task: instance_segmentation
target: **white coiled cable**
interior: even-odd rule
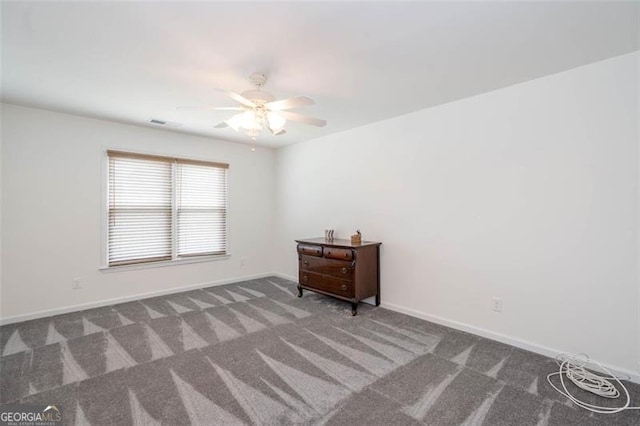
[[[618,413],[625,410],[640,409],[640,407],[634,407],[630,406],[631,400],[628,390],[618,377],[613,374],[604,366],[596,362],[592,363],[609,375],[602,375],[594,373],[587,369],[590,363],[588,355],[584,354],[561,354],[556,357],[556,361],[559,366],[559,371],[552,373],[547,376],[547,380],[554,389],[568,398],[578,406],[590,411],[603,414],[611,414]],[[578,387],[599,396],[612,399],[620,397],[621,393],[611,380],[614,380],[620,387],[625,395],[626,401],[623,406],[615,407],[601,406],[590,404],[580,400],[570,393],[566,385],[565,377]],[[558,388],[550,379],[554,376],[559,376],[562,389]]]

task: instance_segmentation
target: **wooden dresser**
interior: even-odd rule
[[[302,297],[304,289],[331,296],[351,302],[353,316],[357,314],[357,304],[363,299],[374,296],[376,306],[380,305],[380,242],[372,242],[364,241],[360,244],[354,245],[348,240],[335,239],[331,241],[319,238],[296,240],[299,263],[298,297]]]

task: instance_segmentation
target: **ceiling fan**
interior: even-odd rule
[[[180,109],[200,109],[207,110],[240,111],[230,118],[215,126],[215,128],[230,127],[236,131],[245,133],[254,141],[264,127],[276,136],[286,133],[285,126],[286,122],[290,121],[322,127],[326,125],[327,121],[285,110],[315,104],[314,100],[303,96],[276,101],[274,96],[262,89],[267,80],[266,74],[254,73],[248,78],[257,89],[245,91],[240,94],[230,91],[219,89],[241,105],[232,107],[194,106],[177,107]]]

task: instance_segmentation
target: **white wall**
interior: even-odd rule
[[[638,167],[636,171],[636,176],[638,184],[637,204],[637,208],[636,212],[638,216],[637,238],[638,248],[638,294],[638,307],[637,312],[638,334],[638,352],[640,355],[640,148],[638,148]],[[636,89],[637,93],[636,99],[638,111],[637,123],[637,137],[640,145],[640,54],[636,56],[636,71],[638,80]],[[637,370],[640,372],[640,360],[638,360]],[[640,9],[637,15],[640,23]]]
[[[2,219],[2,156],[2,142],[3,138],[1,137],[2,133],[2,120],[0,119],[0,318],[4,318],[3,317],[2,299],[2,262],[2,225],[1,227]],[[3,103],[0,103],[0,117],[2,116]]]
[[[272,272],[272,254],[274,198],[274,152],[264,148],[252,153],[249,146],[175,133],[4,104],[2,114],[2,254],[1,314],[4,320],[24,315],[159,291],[165,291],[202,283],[237,279]],[[157,268],[106,273],[99,270],[102,265],[102,202],[105,192],[104,169],[104,153],[107,148],[171,155],[219,161],[229,163],[229,221],[228,236],[231,257],[224,260]],[[73,277],[82,277],[84,281],[82,290],[71,290]]]
[[[276,222],[279,251],[275,270],[292,277],[298,274],[294,238],[320,236],[325,228],[333,225],[339,237],[347,237],[360,227],[365,239],[382,241],[382,303],[390,307],[508,338],[536,348],[588,353],[595,359],[623,369],[637,371],[639,355],[638,290],[638,56],[637,52],[514,86],[278,150],[276,160]],[[505,303],[501,315],[490,310],[492,296],[501,297]]]

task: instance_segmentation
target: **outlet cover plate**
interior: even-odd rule
[[[501,298],[494,297],[492,300],[492,302],[491,309],[496,312],[502,312],[503,302]]]

